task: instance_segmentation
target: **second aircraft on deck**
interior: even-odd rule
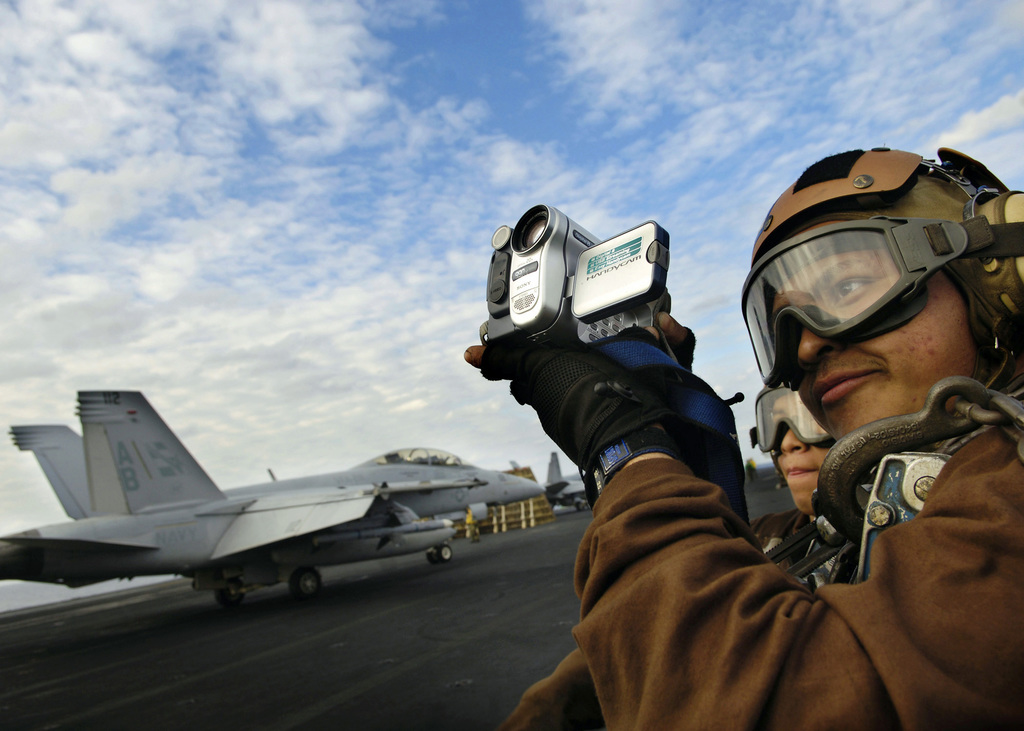
[[[478,520],[486,516],[487,506],[529,499],[545,492],[539,483],[502,472],[468,466],[449,452],[420,448],[396,450],[346,471],[220,490],[140,392],[79,392],[79,408],[83,438],[65,426],[11,427],[12,438],[21,449],[33,451],[72,522],[50,525],[0,538],[0,579],[16,579],[79,586],[104,580],[145,575],[179,574],[192,578],[194,589],[213,591],[220,604],[235,605],[252,589],[287,580],[293,596],[304,599],[318,593],[322,582],[316,567],[401,555],[423,550],[433,564],[451,559],[452,518],[464,517],[468,508]]]

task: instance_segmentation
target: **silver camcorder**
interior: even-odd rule
[[[587,342],[611,336],[628,327],[653,325],[657,313],[669,310],[669,296],[665,289],[669,258],[669,234],[653,220],[602,242],[554,207],[538,205],[528,210],[513,229],[503,224],[492,236],[493,251],[487,282],[488,320],[480,326],[481,341],[485,343],[509,338],[528,339],[535,342],[566,342],[576,339]]]

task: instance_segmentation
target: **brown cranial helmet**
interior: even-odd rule
[[[855,150],[828,157],[809,167],[793,185],[779,197],[765,219],[754,246],[751,276],[744,288],[745,314],[757,351],[758,344],[746,299],[756,270],[765,268],[765,259],[777,256],[796,236],[817,225],[882,217],[889,219],[925,219],[963,222],[983,216],[991,225],[1024,220],[1024,194],[1008,192],[1008,188],[983,165],[961,153],[945,148],[938,150],[939,161],[925,159],[915,153],[879,148],[867,151]],[[1015,369],[1014,355],[1024,351],[1024,259],[1018,245],[992,247],[990,257],[979,252],[985,247],[974,234],[965,251],[940,266],[962,290],[968,304],[971,330],[981,352],[974,376],[995,388],[1004,385]],[[909,320],[923,304],[906,310]],[[762,362],[762,375],[776,382],[780,379],[773,370],[773,380],[769,378]],[[985,225],[980,219],[964,228]],[[889,310],[906,304],[894,300]],[[864,337],[876,335],[876,331],[865,330]],[[899,317],[889,320],[898,327]]]

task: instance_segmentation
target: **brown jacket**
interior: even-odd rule
[[[788,511],[767,514],[751,520],[750,525],[751,529],[759,541],[763,550],[767,551],[778,545],[786,538],[810,523],[810,517],[795,508]]]
[[[993,429],[972,441],[950,460],[934,484],[924,510],[913,520],[882,532],[874,547],[870,580],[857,585],[831,585],[813,594],[766,559],[752,531],[730,511],[723,492],[716,486],[698,479],[681,463],[660,458],[627,466],[604,490],[577,556],[576,581],[583,617],[573,633],[592,673],[608,728],[916,728],[1023,728],[1024,718],[1024,469],[1011,440]]]

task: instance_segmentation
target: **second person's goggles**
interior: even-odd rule
[[[807,445],[813,445],[832,440],[831,436],[816,422],[797,394],[787,388],[765,388],[758,394],[755,405],[756,433],[756,445],[764,452],[776,451],[780,450],[786,426],[792,431],[798,440]]]
[[[948,262],[960,256],[968,246],[968,233],[959,223],[933,219],[892,219],[877,218],[819,226],[784,241],[753,267],[744,284],[742,299],[744,316],[763,380],[770,387],[788,383],[795,388],[802,376],[796,353],[803,327],[825,339],[866,340],[899,327],[916,315],[926,304],[925,280]]]

